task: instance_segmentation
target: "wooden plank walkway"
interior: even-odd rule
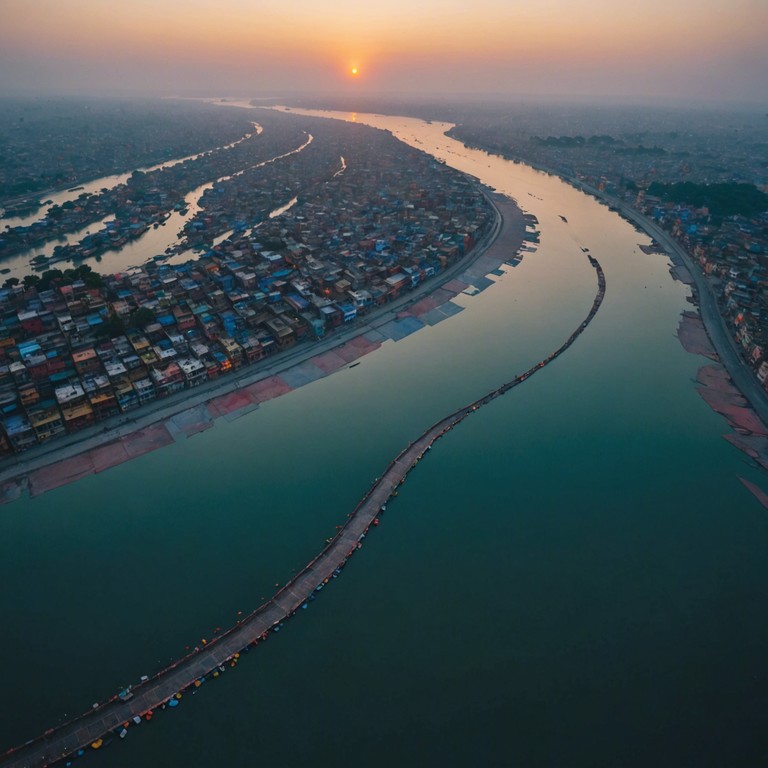
[[[123,723],[160,707],[177,694],[232,660],[241,651],[265,638],[274,627],[294,614],[323,584],[327,583],[361,545],[361,540],[410,472],[438,440],[479,408],[524,382],[568,349],[594,318],[603,300],[606,285],[603,270],[595,258],[588,254],[588,259],[597,272],[598,290],[591,309],[585,320],[561,346],[546,358],[515,378],[434,424],[395,458],[363,497],[337,534],[322,551],[268,601],[214,641],[184,657],[146,681],[132,688],[132,698],[125,701],[116,696],[82,715],[5,754],[0,760],[0,768],[39,768],[62,760],[122,727]]]

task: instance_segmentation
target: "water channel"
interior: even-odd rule
[[[127,173],[113,174],[92,180],[76,187],[57,191],[50,194],[40,193],[39,197],[43,200],[43,205],[32,213],[25,215],[0,219],[1,228],[21,226],[28,226],[45,217],[50,209],[54,206],[76,200],[83,195],[100,193],[103,189],[111,189],[127,182],[135,171],[133,170]],[[247,140],[253,136],[262,133],[263,127],[253,122],[254,132],[245,134],[237,140],[225,145],[183,157],[176,158],[153,165],[135,169],[141,172],[147,173],[162,169],[168,169],[185,162],[194,160],[212,152],[230,149]]]
[[[756,765],[768,746],[764,719],[768,682],[764,660],[768,628],[768,516],[737,479],[764,479],[722,436],[728,427],[698,397],[692,379],[703,360],[683,352],[674,334],[688,291],[669,277],[667,258],[639,251],[649,240],[598,202],[545,174],[468,149],[442,135],[445,126],[402,118],[356,115],[357,121],[377,124],[517,199],[540,222],[541,242],[517,267],[505,267],[485,293],[457,298],[465,311],[365,357],[360,364],[284,396],[239,419],[70,486],[7,506],[0,513],[0,615],[6,617],[0,643],[4,672],[0,744],[14,745],[149,672],[252,609],[317,552],[391,457],[429,424],[545,357],[568,337],[592,305],[596,278],[581,249],[587,246],[604,267],[609,291],[595,320],[568,352],[525,384],[480,411],[440,442],[410,478],[364,549],[303,614],[225,674],[88,762],[114,768],[141,765],[501,765],[538,766]]]
[[[205,193],[216,185],[241,175],[247,168],[233,174],[220,177],[197,186],[185,195],[183,210],[171,211],[167,219],[147,231],[118,250],[107,251],[101,256],[84,260],[102,274],[129,270],[155,258],[163,256],[170,249],[179,245],[184,225],[201,211],[200,200]],[[114,220],[114,215],[109,215],[61,238],[53,240],[3,261],[1,266],[9,270],[4,277],[22,278],[33,271],[33,259],[37,256],[52,257],[56,245],[75,244],[84,236],[104,229],[107,223]],[[118,176],[104,177],[89,183],[84,187],[84,191],[95,193],[104,188],[114,187],[130,178],[131,173]],[[268,165],[302,151],[313,142],[313,136],[307,135],[306,139],[294,149],[250,166],[254,169]],[[184,263],[198,254],[192,249],[176,252],[163,260],[170,264]],[[202,153],[188,157],[171,161],[143,170],[147,171],[170,167],[208,153]],[[247,134],[239,140],[219,149],[228,149],[262,132],[262,127],[254,122],[254,133]],[[64,269],[74,265],[73,260],[54,262],[43,267]],[[296,200],[292,200],[269,213],[272,218],[289,209]],[[232,230],[214,239],[214,245],[232,234]],[[62,201],[73,197],[73,193],[61,192]],[[75,192],[75,196],[85,192]]]

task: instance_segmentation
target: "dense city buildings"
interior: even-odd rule
[[[258,119],[266,127],[237,145],[162,171],[142,183],[142,200],[155,199],[160,211],[205,177],[217,180],[199,202],[199,211],[185,226],[179,248],[201,247],[201,256],[171,265],[168,253],[121,273],[101,276],[85,265],[72,269],[51,269],[7,282],[0,295],[0,452],[17,452],[232,372],[299,344],[325,337],[432,278],[466,254],[491,225],[493,210],[477,186],[432,158],[399,143],[388,133],[360,126],[267,113]],[[98,199],[120,200],[127,217],[143,224],[143,208],[127,197],[136,191],[135,173],[131,183],[99,194]],[[188,181],[187,165],[195,167],[195,181]]]

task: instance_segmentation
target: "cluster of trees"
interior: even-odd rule
[[[587,138],[579,135],[575,136],[550,136],[543,138],[536,136],[531,136],[531,141],[541,146],[570,149],[584,147],[614,149],[618,154],[635,155],[666,155],[666,150],[659,146],[647,147],[642,144],[635,146],[627,146],[623,140],[615,138],[609,135],[593,135]]]
[[[768,210],[768,196],[751,184],[734,182],[710,184],[699,184],[691,182],[680,182],[668,184],[654,182],[648,187],[647,194],[658,197],[665,201],[688,204],[697,207],[707,207],[714,217],[724,217],[736,215],[750,216]]]
[[[70,285],[81,280],[88,288],[99,288],[103,286],[103,277],[98,273],[93,271],[90,266],[84,264],[76,267],[63,270],[57,269],[45,270],[41,275],[29,274],[21,280],[15,277],[7,278],[2,287],[13,287],[23,283],[25,288],[35,287],[39,290],[47,290],[54,286]]]
[[[153,312],[145,307],[139,307],[130,316],[127,323],[121,318],[113,312],[100,327],[97,332],[98,337],[109,339],[122,335],[129,329],[141,329],[154,322],[156,317]]]
[[[545,139],[538,136],[532,136],[530,140],[543,146],[551,146],[565,148],[569,148],[585,146],[611,146],[624,143],[609,135],[593,135],[587,138],[579,135],[575,136],[563,136],[557,137],[553,136],[549,136]]]

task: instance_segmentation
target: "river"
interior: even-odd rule
[[[183,211],[171,211],[167,219],[158,225],[150,227],[147,231],[118,250],[108,251],[99,256],[83,260],[103,274],[125,271],[141,265],[157,256],[163,256],[168,249],[178,245],[183,226],[201,211],[199,203],[203,194],[217,184],[239,175],[243,170],[229,176],[223,176],[198,186],[184,196],[185,205]],[[21,278],[33,272],[32,260],[37,256],[52,257],[57,245],[75,245],[87,234],[97,232],[105,228],[107,222],[115,220],[112,214],[56,239],[4,260],[0,265],[9,271],[4,274],[3,281],[9,277]],[[59,204],[87,193],[96,194],[103,189],[110,189],[126,182],[131,176],[132,172],[102,178],[89,182],[75,192],[65,190],[49,197],[52,204]],[[139,170],[146,172],[168,168],[219,150],[229,149],[261,133],[263,129],[258,123],[253,123],[254,131],[227,145],[193,155],[172,160]],[[24,219],[0,219],[0,227],[28,224],[43,218],[49,206],[37,213]],[[293,150],[255,164],[255,169],[302,151],[312,143],[312,137],[308,135],[307,140]],[[195,251],[190,250],[174,254],[167,261],[171,264],[183,263],[196,256]],[[75,264],[71,261],[52,263],[45,268],[65,269]],[[281,206],[269,215],[278,215],[286,206]]]
[[[38,197],[45,203],[32,213],[22,216],[11,217],[0,219],[1,228],[21,226],[28,226],[45,217],[53,206],[76,200],[82,195],[97,194],[106,189],[111,189],[128,181],[135,171],[125,173],[108,175],[86,182],[76,187],[60,190],[50,193],[39,193]],[[253,123],[254,131],[226,145],[209,149],[190,155],[178,158],[174,158],[154,165],[141,167],[135,170],[146,173],[162,169],[168,169],[185,162],[194,160],[213,152],[232,148],[252,137],[261,133],[263,129],[259,124]]]
[[[486,292],[457,298],[465,311],[368,355],[357,365],[269,402],[247,416],[75,484],[3,507],[0,517],[0,614],[6,618],[0,641],[4,670],[0,743],[14,745],[144,675],[251,609],[318,551],[392,456],[434,420],[521,372],[559,346],[585,317],[595,293],[595,276],[581,249],[587,246],[605,268],[608,289],[600,313],[569,351],[533,379],[481,410],[438,444],[410,478],[361,552],[304,613],[224,675],[88,762],[108,766],[310,765],[753,766],[765,755],[768,515],[738,481],[738,475],[760,482],[761,474],[721,437],[728,427],[697,395],[692,378],[703,359],[684,353],[674,333],[689,290],[669,277],[667,258],[639,251],[650,240],[593,199],[546,174],[474,151],[442,135],[443,125],[357,114],[358,122],[376,122],[515,198],[540,220],[541,242],[517,267],[505,267]]]

